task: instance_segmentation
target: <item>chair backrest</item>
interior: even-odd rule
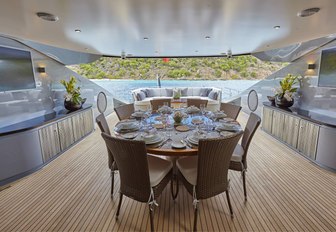
[[[129,197],[141,202],[148,202],[150,195],[151,191],[149,175],[147,157],[146,146],[144,141],[126,140],[113,137],[105,133],[102,133],[102,137],[104,138],[106,145],[112,152],[119,170],[120,178],[120,192]]]
[[[108,124],[104,115],[105,114],[101,114],[96,117],[96,122],[98,125],[101,131],[109,135],[111,134]],[[108,155],[108,165],[110,169],[112,169],[113,161],[114,163],[114,158],[111,151],[107,147]]]
[[[246,168],[246,158],[248,149],[252,139],[255,133],[261,122],[261,118],[257,115],[255,113],[251,113],[247,122],[244,132],[241,144],[244,150],[243,161],[243,162]]]
[[[241,106],[233,105],[235,104],[225,103],[221,103],[220,108],[220,110],[224,111],[227,115],[228,117],[236,120],[242,108]]]
[[[116,112],[117,116],[120,121],[126,119],[130,118],[132,114],[133,114],[135,110],[134,109],[134,104],[132,103],[130,104],[128,104],[122,105],[116,108],[114,108],[115,112]]]
[[[188,98],[187,100],[187,104],[188,108],[190,106],[195,106],[199,108],[200,108],[201,103],[202,104],[206,105],[204,106],[207,107],[208,100],[199,99],[195,98]]]
[[[237,144],[243,133],[242,132],[231,136],[233,137],[210,139],[202,139],[199,141],[198,156],[198,169],[197,174],[196,193],[197,199],[205,199],[219,194],[227,190],[228,186],[228,171],[231,158],[234,150]]]
[[[151,103],[152,109],[153,111],[157,111],[159,107],[159,106],[163,106],[165,102],[167,102],[169,107],[171,107],[171,99],[169,98],[162,98],[160,99],[156,99],[150,100],[150,105]]]

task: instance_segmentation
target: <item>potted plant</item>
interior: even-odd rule
[[[282,107],[291,107],[294,103],[294,94],[297,90],[297,88],[293,88],[293,84],[294,85],[298,83],[298,76],[293,75],[291,74],[287,74],[287,75],[284,79],[280,81],[280,87],[278,87],[275,91],[275,102],[277,106]]]
[[[176,100],[180,99],[181,95],[181,91],[178,89],[174,89],[173,92],[173,99],[177,99]]]
[[[174,114],[173,118],[175,123],[178,124],[180,124],[183,118],[183,114],[179,111],[176,111]]]
[[[72,111],[80,109],[84,103],[86,99],[85,97],[84,100],[81,96],[80,89],[80,87],[75,88],[77,87],[75,85],[77,81],[75,77],[73,76],[71,76],[69,81],[68,82],[65,80],[61,80],[60,82],[65,88],[67,92],[64,97],[64,105],[67,110]]]

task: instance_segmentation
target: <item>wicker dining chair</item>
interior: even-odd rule
[[[235,104],[225,103],[221,103],[220,108],[220,110],[225,112],[225,113],[228,117],[236,120],[242,108],[241,106],[233,105]]]
[[[187,98],[187,107],[191,106],[195,106],[199,108],[200,108],[200,105],[203,104],[204,104],[206,108],[207,106],[208,100],[206,100],[195,98]]]
[[[152,111],[156,111],[160,108],[159,107],[164,105],[164,103],[168,103],[168,106],[171,107],[171,99],[169,98],[163,98],[159,99],[156,99],[150,100],[151,108],[152,106]]]
[[[172,162],[153,156],[147,154],[145,142],[143,141],[127,140],[113,137],[103,132],[102,134],[107,146],[112,152],[119,169],[120,181],[120,198],[116,215],[116,219],[118,218],[122,202],[123,195],[127,196],[137,201],[149,204],[149,208],[151,231],[154,231],[153,214],[154,206],[157,205],[156,200],[161,193],[172,178],[173,170],[173,166]]]
[[[233,212],[230,200],[229,191],[228,171],[231,158],[234,149],[242,135],[242,132],[226,138],[203,139],[199,139],[198,156],[185,157],[177,160],[176,166],[178,167],[178,180],[181,180],[189,193],[193,196],[194,214],[194,225],[193,230],[196,231],[197,225],[198,204],[199,200],[206,199],[215,196],[226,191],[226,194],[231,216],[233,216]]]
[[[108,166],[111,171],[111,196],[113,199],[114,185],[114,175],[118,168],[115,161],[112,153],[108,147],[107,146],[108,158]],[[96,117],[96,122],[98,125],[101,131],[101,132],[111,135],[111,133],[107,122],[105,117],[103,113]]]
[[[135,110],[134,109],[134,104],[132,103],[130,104],[128,104],[122,105],[116,108],[114,108],[114,110],[116,113],[119,120],[119,121],[130,118],[132,114],[133,114]]]
[[[247,163],[247,159],[248,149],[254,135],[261,122],[261,118],[257,115],[255,113],[251,113],[249,117],[248,121],[246,125],[242,139],[241,144],[237,144],[236,148],[234,150],[231,160],[229,169],[232,170],[239,171],[242,173],[243,181],[243,187],[245,200],[247,200],[246,185],[246,177]]]

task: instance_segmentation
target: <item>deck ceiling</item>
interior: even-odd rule
[[[123,51],[126,56],[164,57],[177,56],[201,56],[222,55],[230,49],[233,54],[253,53],[282,47],[297,43],[331,35],[336,33],[334,23],[336,19],[336,4],[335,0],[216,0],[94,0],[14,0],[10,1],[0,0],[0,34],[72,50],[102,55],[120,56]],[[60,18],[57,22],[44,21],[36,16],[36,12],[45,12],[52,13]],[[298,12],[311,7],[317,7],[321,8],[320,12],[312,16],[304,18],[297,16]],[[277,31],[273,26],[281,26]],[[80,29],[80,34],[74,31]]]

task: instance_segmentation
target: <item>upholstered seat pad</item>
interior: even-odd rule
[[[186,180],[191,184],[195,186],[195,184],[196,186],[197,176],[198,156],[192,156],[188,157],[185,157],[177,160],[176,164],[178,168]]]
[[[172,168],[173,166],[172,162],[150,155],[147,156],[149,172],[150,179],[150,183],[152,187],[153,187],[159,184],[162,180],[168,173]]]
[[[232,156],[231,161],[236,162],[241,162],[244,154],[244,150],[242,146],[239,144],[237,144],[235,148]]]

